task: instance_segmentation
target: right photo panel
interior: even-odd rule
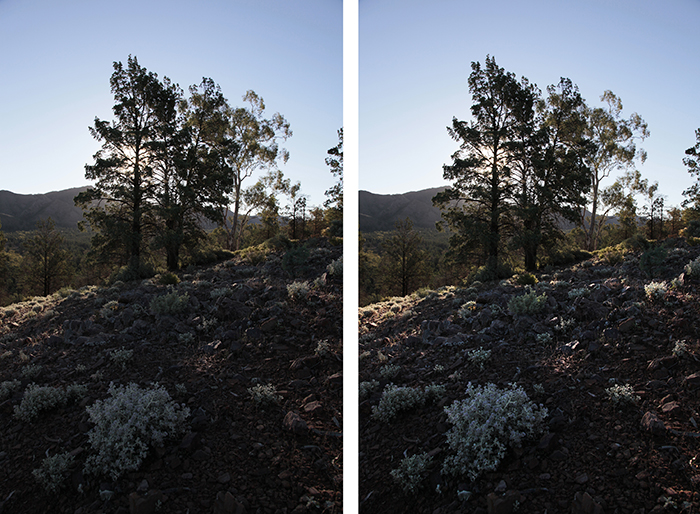
[[[491,2],[374,0],[359,3],[359,45],[359,510],[364,514],[530,513],[627,514],[700,511],[700,255],[700,135],[698,1],[674,0],[667,3],[595,0],[583,3],[500,0]]]

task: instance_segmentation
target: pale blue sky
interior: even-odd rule
[[[242,96],[250,88],[264,99],[269,116],[278,111],[290,122],[294,136],[285,143],[291,158],[281,169],[293,181],[300,181],[311,206],[323,204],[325,192],[335,181],[324,161],[327,150],[338,143],[337,131],[342,125],[342,0],[204,0],[197,2],[178,0],[123,0],[119,2],[88,0],[0,0],[0,188],[22,194],[43,193],[87,184],[83,169],[100,145],[87,132],[95,117],[111,120],[114,102],[109,83],[114,60],[126,63],[129,54],[137,56],[140,65],[179,84],[184,89],[208,76],[218,83],[232,106],[244,106]]]
[[[667,196],[666,205],[680,205],[682,193],[693,181],[682,162],[685,149],[695,144],[694,130],[700,127],[700,67],[696,64],[700,49],[697,21],[700,17],[700,0],[611,0],[588,0],[583,2],[494,0],[490,2],[451,0],[360,0],[359,35],[359,133],[359,188],[378,193],[399,193],[443,185],[442,169],[458,146],[445,131],[453,117],[468,119],[472,102],[467,83],[471,61],[484,61],[487,54],[494,56],[498,65],[537,84],[541,90],[565,76],[573,80],[590,106],[603,106],[599,97],[608,88],[623,100],[623,117],[637,111],[648,123],[651,136],[642,145],[648,152],[648,161],[639,167],[644,177],[660,183],[660,193]]]

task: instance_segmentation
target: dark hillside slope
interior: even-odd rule
[[[26,231],[35,230],[37,221],[51,217],[55,223],[57,228],[77,228],[77,224],[83,217],[82,210],[74,205],[74,197],[88,187],[80,187],[42,194],[23,195],[5,191],[0,191],[0,220],[3,232]]]
[[[400,194],[383,195],[364,191],[359,191],[359,226],[361,232],[390,231],[394,229],[395,222],[409,217],[413,222],[415,228],[425,228],[434,229],[436,222],[440,220],[441,214],[440,209],[433,206],[432,199],[437,193],[445,189],[444,186]]]
[[[700,507],[700,361],[700,248],[681,239],[668,243],[667,256],[652,279],[644,271],[643,254],[630,252],[615,266],[596,258],[538,275],[536,286],[522,286],[515,279],[448,288],[388,299],[359,309],[359,465],[360,513],[464,513],[628,513],[697,512]],[[513,384],[522,390],[536,407],[508,394]],[[547,409],[543,421],[533,416],[543,405]],[[519,430],[528,435],[518,444]]]

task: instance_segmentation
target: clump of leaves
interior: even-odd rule
[[[481,347],[467,352],[467,356],[470,361],[474,364],[479,366],[481,370],[484,370],[484,366],[486,361],[491,357],[491,350],[485,350]]]
[[[276,391],[276,387],[272,384],[258,384],[248,389],[248,391],[255,404],[259,406],[272,405],[279,404],[282,398]]]
[[[543,431],[547,409],[531,402],[523,389],[513,383],[509,389],[498,389],[494,383],[483,386],[473,386],[470,381],[467,387],[465,400],[456,401],[445,409],[449,421],[454,426],[447,432],[447,442],[452,453],[444,460],[443,473],[457,475],[467,475],[474,481],[484,472],[496,470],[509,447],[518,447],[525,438],[535,436]]]
[[[538,283],[536,276],[530,273],[523,273],[518,275],[516,279],[516,283],[520,285],[534,285]]]
[[[400,463],[398,468],[391,471],[390,474],[395,481],[400,485],[405,492],[411,494],[416,493],[425,477],[428,468],[433,458],[424,452],[410,457],[405,457]]]
[[[63,486],[69,471],[76,458],[67,452],[64,452],[44,459],[40,468],[33,470],[32,474],[38,482],[42,485],[46,492],[50,494],[58,492]]]
[[[309,256],[309,250],[306,246],[302,245],[300,246],[296,246],[288,250],[282,258],[282,268],[293,277],[299,276],[305,272],[307,267],[307,263]]]
[[[386,422],[391,421],[398,413],[409,410],[415,407],[422,406],[427,402],[444,395],[445,391],[445,386],[433,385],[427,386],[422,390],[410,387],[400,387],[393,384],[387,384],[378,405],[372,407],[373,418]]]
[[[134,353],[133,350],[129,350],[124,348],[123,346],[118,349],[113,349],[110,353],[110,358],[115,364],[120,366],[122,370],[126,370],[127,364],[132,358]]]
[[[641,256],[639,265],[641,270],[645,272],[646,275],[653,277],[660,275],[665,271],[665,263],[667,255],[667,250],[660,246],[658,246],[645,251]]]
[[[158,278],[158,283],[164,285],[177,285],[180,281],[179,277],[174,273],[169,272],[161,274]]]
[[[605,392],[612,404],[617,407],[622,407],[634,405],[640,400],[640,397],[634,394],[634,389],[629,384],[623,385],[617,384],[605,390]]]
[[[700,277],[700,256],[694,260],[689,262],[684,269],[686,275],[694,277]]]
[[[542,295],[538,296],[534,290],[528,288],[528,292],[522,295],[512,297],[508,304],[508,308],[511,314],[516,315],[527,315],[539,313],[545,308],[547,301],[547,296],[543,293]]]
[[[665,296],[668,291],[668,287],[666,282],[652,282],[644,286],[647,299],[652,302],[662,302]]]
[[[27,386],[21,404],[14,407],[14,414],[16,418],[26,422],[31,422],[38,416],[40,412],[50,410],[60,405],[65,405],[70,401],[81,397],[85,395],[87,391],[87,386],[75,384],[69,386],[64,390],[59,388],[48,386],[42,386],[32,383]]]
[[[150,303],[151,312],[156,315],[167,315],[180,313],[186,309],[189,300],[189,296],[186,292],[184,295],[180,295],[172,289],[171,292],[164,295],[158,296],[153,298]]]
[[[156,386],[150,389],[143,389],[133,382],[127,386],[116,386],[111,382],[108,392],[110,397],[104,400],[98,400],[86,409],[90,420],[95,425],[88,434],[89,443],[97,453],[88,457],[85,466],[86,473],[101,475],[108,475],[115,480],[128,471],[136,471],[146,457],[151,446],[161,447],[165,439],[182,431],[186,419],[189,415],[189,408],[175,404],[163,386]]]
[[[301,282],[295,281],[292,283],[287,285],[287,289],[288,295],[291,299],[296,301],[303,300],[307,298],[310,291],[309,283],[305,281]]]

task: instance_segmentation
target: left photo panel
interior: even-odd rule
[[[233,2],[127,1],[112,5],[83,1],[63,5],[46,0],[0,1],[0,60],[6,80],[0,83],[0,512],[149,514],[154,513],[343,513],[343,3],[313,0],[292,6],[270,0]]]

